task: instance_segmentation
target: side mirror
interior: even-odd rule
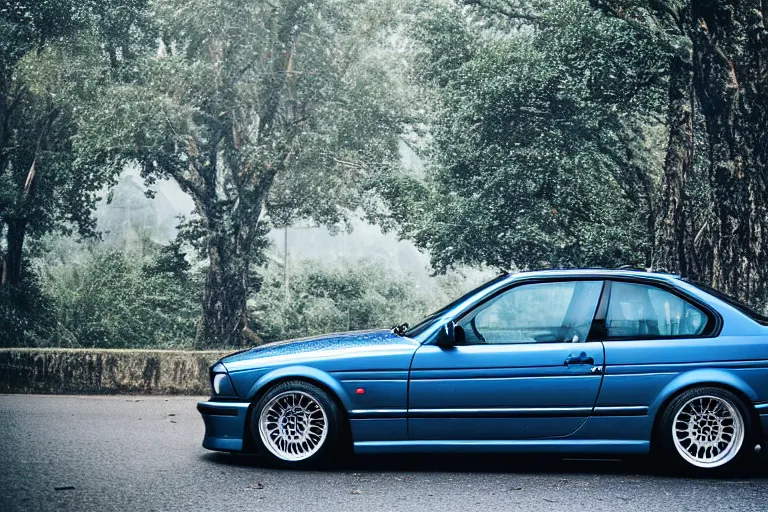
[[[443,326],[437,334],[436,345],[443,348],[450,348],[459,345],[465,344],[465,334],[463,328],[450,321]]]

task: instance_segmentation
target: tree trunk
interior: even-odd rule
[[[689,63],[679,56],[674,56],[670,63],[669,93],[667,120],[669,133],[663,175],[661,205],[656,229],[657,267],[687,275],[689,274],[689,266],[686,248],[688,235],[685,205],[685,193],[686,181],[692,170],[693,163],[692,84],[692,71]]]
[[[231,243],[223,236],[212,237],[208,248],[209,266],[206,278],[203,302],[203,316],[196,342],[197,348],[212,347],[240,347],[245,343],[246,337],[243,332],[247,327],[247,312],[246,308],[248,268],[248,258],[234,251]]]
[[[763,305],[768,301],[768,32],[765,17],[768,13],[768,0],[757,0],[746,16],[746,34],[744,67],[741,71],[742,80],[746,85],[742,92],[742,121],[748,129],[744,130],[743,137],[745,143],[751,150],[751,168],[749,184],[749,204],[750,232],[749,249],[750,261],[756,271],[750,276],[749,297],[754,302],[762,301]]]
[[[207,247],[209,263],[206,279],[203,300],[203,316],[197,330],[195,346],[199,348],[220,348],[262,344],[263,340],[249,328],[249,317],[247,309],[247,300],[249,293],[253,293],[256,283],[250,283],[250,268],[256,241],[262,232],[259,228],[259,219],[264,196],[272,182],[261,187],[261,192],[247,197],[254,200],[248,207],[244,206],[245,200],[241,201],[234,211],[220,215],[226,208],[221,202],[205,203],[209,213],[206,217],[211,232]],[[217,219],[212,224],[210,219]]]
[[[27,220],[10,220],[7,222],[6,241],[7,248],[3,258],[2,267],[2,274],[0,277],[0,286],[16,285],[20,284],[22,273],[23,245],[26,232]]]
[[[712,275],[713,285],[728,293],[746,300],[754,300],[765,291],[765,280],[768,274],[765,263],[765,185],[766,162],[762,161],[766,110],[766,78],[764,58],[766,50],[766,33],[761,14],[760,0],[692,0],[692,11],[695,72],[694,83],[706,122],[710,156],[709,174],[714,196],[715,218]]]

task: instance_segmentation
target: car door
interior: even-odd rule
[[[455,319],[457,330],[464,333],[465,342],[453,348],[424,343],[416,352],[411,367],[409,389],[409,438],[414,440],[517,440],[567,436],[580,428],[589,417],[599,392],[604,355],[602,343],[588,339],[604,283],[599,280],[571,280],[565,281],[522,282],[504,290]]]

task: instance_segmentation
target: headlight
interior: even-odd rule
[[[218,395],[221,391],[221,382],[227,378],[227,374],[215,374],[213,378],[213,385],[214,393]]]
[[[211,384],[214,395],[236,396],[230,379],[226,369],[223,364],[218,363],[211,368]]]

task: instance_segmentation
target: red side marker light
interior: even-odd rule
[[[364,388],[357,388],[356,390],[356,394],[360,395],[365,394],[365,392]]]

